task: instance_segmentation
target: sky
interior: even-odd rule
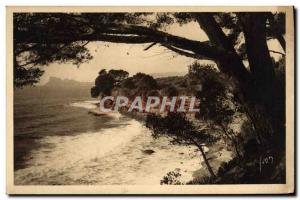
[[[86,46],[94,58],[87,63],[83,63],[78,67],[69,63],[60,64],[54,63],[44,67],[45,72],[41,79],[40,84],[45,84],[49,79],[49,77],[57,77],[63,79],[71,79],[83,82],[93,82],[101,69],[122,69],[128,71],[131,76],[138,72],[142,72],[147,74],[160,73],[169,73],[169,72],[181,74],[186,74],[188,70],[188,65],[194,62],[194,59],[179,55],[159,45],[156,45],[146,51],[143,50],[150,45],[149,43],[143,44],[120,44],[104,42],[91,42]],[[202,31],[197,23],[194,22],[181,26],[177,24],[171,25],[166,31],[166,32],[191,39],[200,41],[204,41],[208,40],[206,34]]]
[[[49,77],[55,77],[63,79],[70,79],[82,82],[93,82],[101,69],[122,69],[129,72],[130,76],[135,74],[138,72],[142,72],[148,74],[159,74],[170,73],[181,75],[187,74],[188,69],[188,65],[192,64],[195,60],[194,59],[179,55],[163,47],[158,44],[146,51],[143,50],[151,44],[120,44],[104,42],[90,42],[86,47],[89,49],[93,59],[86,63],[81,64],[79,67],[70,63],[65,63],[61,64],[55,63],[43,67],[44,73],[39,84],[43,85],[48,82]],[[206,35],[196,22],[192,22],[181,26],[177,24],[173,24],[165,31],[174,35],[200,41],[207,41],[208,39]],[[283,52],[279,43],[275,40],[270,40],[268,43],[270,49]],[[201,61],[199,62],[208,63],[212,61]],[[272,54],[277,58],[279,55]]]

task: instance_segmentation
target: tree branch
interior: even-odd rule
[[[278,41],[282,47],[285,52],[286,50],[286,43],[284,38],[282,34],[278,32],[276,28],[275,28],[277,25],[274,19],[274,15],[272,13],[268,13],[267,15],[268,21],[269,19],[270,26],[272,26],[274,31],[274,35],[275,37]]]
[[[195,54],[202,55],[210,59],[217,60],[221,57],[231,54],[228,51],[220,47],[215,46],[202,42],[191,40],[181,37],[172,35],[162,31],[154,30],[150,28],[142,26],[129,25],[113,24],[106,24],[104,28],[96,27],[94,32],[90,34],[73,37],[61,35],[56,36],[44,34],[33,30],[32,29],[31,33],[26,32],[17,34],[23,36],[17,39],[18,42],[24,42],[55,43],[61,43],[78,41],[82,40],[89,41],[104,41],[118,43],[138,44],[141,43],[159,43],[165,45],[173,46],[177,48],[186,50],[194,52]],[[26,35],[37,35],[34,40],[30,41],[26,40]],[[44,36],[41,37],[41,33]]]
[[[283,55],[284,57],[285,55],[285,54],[281,52],[273,50],[269,50],[269,52],[270,52]]]
[[[153,47],[153,46],[157,44],[155,41],[154,43],[153,43],[144,49],[144,51],[146,51]]]
[[[174,52],[184,56],[193,58],[198,59],[199,59],[212,60],[208,58],[203,56],[191,53],[185,51],[174,47],[169,45],[161,45],[169,49]]]
[[[216,45],[221,46],[226,49],[232,52],[235,52],[233,45],[231,43],[220,27],[215,20],[212,13],[198,13],[194,15],[196,19],[201,28],[204,30],[208,37],[210,41]]]
[[[204,30],[208,37],[211,42],[212,43],[225,49],[229,52],[230,52],[231,56],[227,57],[229,56],[220,55],[219,62],[217,63],[218,67],[222,72],[234,77],[234,78],[242,83],[246,82],[250,80],[250,75],[242,61],[242,60],[235,50],[233,46],[230,41],[224,33],[219,25],[216,21],[211,13],[196,13],[194,15],[198,23],[203,30]]]

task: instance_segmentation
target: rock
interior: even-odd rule
[[[155,151],[151,149],[148,149],[141,151],[146,154],[150,155],[154,153],[155,153]]]

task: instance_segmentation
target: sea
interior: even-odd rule
[[[151,131],[145,127],[143,123],[117,113],[113,113],[109,115],[97,116],[90,114],[89,110],[97,109],[96,103],[99,101],[90,97],[89,87],[60,88],[39,86],[20,89],[15,89],[14,94],[14,181],[15,185],[121,185],[125,184],[134,185],[159,185],[168,172],[175,171],[180,173],[178,181],[185,183],[193,179],[196,171],[201,168],[201,155],[193,146],[183,146],[170,144],[170,138],[162,137],[155,139],[151,136]]]

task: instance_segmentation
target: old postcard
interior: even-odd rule
[[[293,7],[15,7],[7,7],[7,194],[227,194],[294,194],[294,14]]]

